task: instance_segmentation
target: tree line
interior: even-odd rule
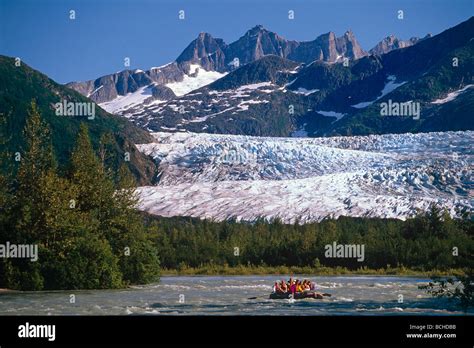
[[[277,220],[269,222],[262,219],[253,223],[244,223],[232,221],[215,222],[191,218],[164,218],[147,216],[147,223],[153,230],[153,239],[159,253],[162,268],[177,269],[181,267],[202,267],[210,264],[235,266],[240,265],[335,267],[339,266],[354,269],[365,267],[372,269],[392,267],[406,267],[423,271],[436,270],[462,269],[472,265],[474,222],[467,219],[452,219],[448,213],[433,205],[429,211],[407,220],[350,217],[328,218],[318,223],[298,224],[284,224]],[[326,246],[335,242],[341,244],[364,244],[365,257],[363,262],[358,262],[356,258],[334,258],[326,257]]]

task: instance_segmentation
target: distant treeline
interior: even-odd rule
[[[422,270],[440,270],[469,267],[474,250],[473,234],[474,230],[474,222],[467,219],[453,219],[445,212],[433,205],[430,210],[406,221],[391,219],[341,217],[337,219],[326,219],[321,222],[301,225],[295,224],[290,225],[275,221],[269,223],[263,220],[252,223],[238,223],[233,221],[219,222],[189,218],[164,218],[147,216],[148,224],[152,227],[153,239],[160,256],[160,261],[163,268],[172,269],[191,267],[200,267],[211,264],[235,266],[242,265],[334,267],[339,266],[355,269],[364,267],[375,269],[390,267],[404,267]],[[334,242],[341,244],[364,244],[365,257],[363,262],[358,262],[356,258],[329,258],[325,256],[325,246]]]
[[[23,134],[26,146],[15,153],[4,151],[9,140],[8,134],[0,134],[1,166],[10,168],[7,175],[0,175],[0,287],[25,290],[118,288],[130,284],[145,283],[158,279],[159,267],[157,252],[150,240],[141,215],[135,210],[136,200],[134,189],[135,184],[124,158],[118,172],[111,170],[108,161],[111,153],[107,134],[101,137],[99,154],[94,151],[86,124],[82,123],[76,139],[76,145],[70,156],[69,166],[64,174],[59,171],[51,141],[51,131],[40,115],[36,103],[32,104]],[[25,246],[34,246],[38,251],[38,255],[19,255],[14,252]]]

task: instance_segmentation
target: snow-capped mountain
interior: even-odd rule
[[[69,83],[68,86],[87,96],[98,103],[108,102],[138,91],[142,87],[154,88],[155,86],[179,83],[188,85],[187,91],[201,87],[201,84],[192,79],[197,65],[207,76],[206,81],[209,83],[240,66],[254,61],[268,55],[273,55],[299,62],[309,63],[315,61],[323,61],[331,63],[340,61],[345,57],[353,60],[368,55],[360,46],[352,32],[348,31],[339,38],[332,32],[319,36],[314,41],[302,42],[285,39],[259,25],[248,31],[236,41],[227,45],[222,39],[214,38],[208,33],[200,33],[197,38],[188,45],[175,61],[164,66],[152,68],[146,71],[140,70],[126,70],[101,77],[95,80]]]
[[[108,111],[122,115],[148,131],[182,131],[270,136],[312,136],[439,131],[474,129],[474,123],[469,116],[474,102],[472,89],[463,90],[474,82],[472,74],[474,57],[474,16],[466,21],[435,36],[406,42],[390,36],[368,54],[361,49],[351,30],[338,38],[330,32],[308,42],[302,42],[287,40],[261,26],[254,27],[236,41],[229,44],[206,33],[200,33],[173,63],[146,71],[124,71],[91,81],[69,85],[97,102]],[[419,104],[420,115],[416,117],[397,116],[393,117],[381,117],[381,104],[389,102],[399,104],[410,103]],[[447,99],[446,103],[435,102]]]
[[[474,141],[474,132],[445,132],[440,133],[381,135],[306,139],[257,137],[187,133],[154,133],[155,143],[139,145],[141,151],[154,157],[159,166],[160,180],[157,186],[142,187],[138,189],[141,199],[140,208],[153,214],[168,216],[182,215],[221,220],[233,218],[251,221],[260,217],[269,218],[279,218],[285,222],[305,222],[318,221],[327,216],[360,216],[394,218],[404,219],[428,208],[431,203],[438,203],[454,216],[464,211],[472,212],[474,208],[472,170],[474,159],[471,148]]]
[[[247,129],[248,133],[260,135],[268,135],[271,130],[260,129],[270,118],[281,119],[281,122],[286,122],[287,105],[288,101],[300,108],[303,95],[298,89],[291,91],[283,86],[289,83],[300,66],[298,63],[275,56],[266,56],[236,70],[208,85],[178,98],[166,101],[159,101],[147,104],[139,104],[123,112],[124,116],[128,117],[143,128],[154,131],[167,130],[167,131],[188,130],[197,132],[228,133],[240,134],[243,129]],[[291,125],[282,125],[280,131],[273,126],[275,132],[269,135],[283,136],[291,130]],[[281,117],[275,113],[278,107],[281,111]],[[235,129],[234,133],[231,128]]]

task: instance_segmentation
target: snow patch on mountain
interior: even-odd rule
[[[445,98],[437,99],[430,103],[435,104],[443,104],[454,100],[461,94],[469,89],[469,88],[474,87],[474,84],[470,84],[468,85],[467,85],[463,88],[452,92],[448,94]]]
[[[169,63],[162,65],[158,67],[151,67],[150,71],[151,70],[156,70],[164,68],[168,66],[169,66],[175,62],[169,62]]]
[[[401,81],[403,82],[396,83],[396,76],[392,75],[387,76],[387,81],[384,87],[381,92],[381,95],[376,98],[375,100],[366,102],[362,102],[354,105],[352,105],[352,107],[360,109],[368,106],[371,105],[377,101],[393,91],[407,82],[405,81]]]
[[[134,106],[139,105],[144,103],[146,99],[152,97],[152,86],[145,86],[140,88],[136,91],[132,93],[129,93],[123,96],[119,96],[114,99],[110,101],[99,104],[99,106],[108,112],[113,113],[119,113]]]
[[[87,97],[89,97],[93,95],[104,87],[102,86],[104,85],[100,85],[100,86],[88,94]]]
[[[226,75],[226,73],[221,73],[214,71],[208,71],[203,68],[199,65],[195,64],[191,64],[188,74],[185,74],[182,81],[170,83],[165,85],[169,88],[174,92],[176,96],[182,96],[192,91],[200,88],[209,84]],[[197,75],[195,76],[189,76],[191,75]]]
[[[309,90],[305,88],[301,87],[300,87],[296,90],[288,90],[291,92],[297,94],[302,94],[306,96],[307,96],[314,93],[319,91],[319,89],[315,89]]]
[[[315,111],[318,113],[324,116],[329,117],[336,117],[336,120],[333,122],[337,122],[338,121],[346,115],[346,114],[333,111]]]

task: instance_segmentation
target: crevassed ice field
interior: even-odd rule
[[[180,132],[176,133],[154,132],[155,143],[138,145],[141,152],[152,155],[159,163],[160,180],[158,185],[138,188],[141,209],[153,214],[164,216],[189,216],[219,220],[232,219],[251,221],[261,217],[269,219],[278,218],[285,222],[305,222],[318,221],[328,216],[357,216],[393,218],[404,219],[426,209],[433,203],[437,203],[454,216],[473,209],[473,158],[474,131],[409,134],[399,134],[320,138],[277,138]]]

